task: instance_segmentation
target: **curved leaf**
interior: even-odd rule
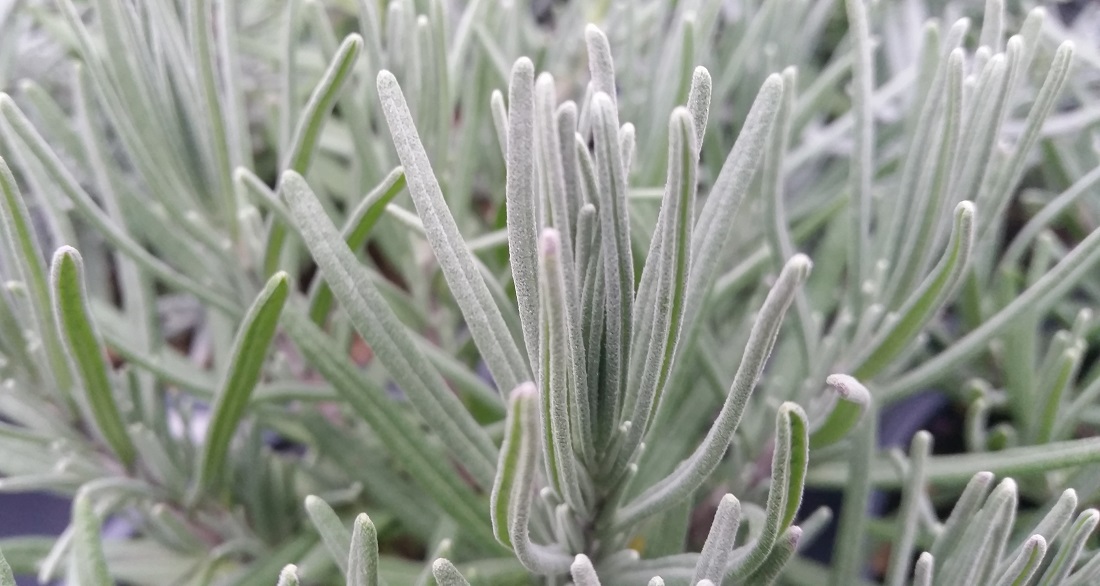
[[[274,337],[282,310],[288,295],[288,275],[283,272],[278,272],[270,278],[246,314],[235,339],[226,377],[215,399],[212,417],[207,430],[200,469],[199,487],[211,488],[223,472],[231,441],[260,378],[268,349]]]
[[[866,387],[853,377],[842,374],[834,374],[827,377],[826,382],[837,394],[834,404],[825,419],[814,427],[809,438],[810,448],[815,450],[835,443],[845,438],[850,431],[856,426],[871,403],[871,396]]]
[[[103,347],[98,333],[91,319],[87,304],[82,259],[78,251],[66,245],[55,252],[51,266],[50,278],[52,287],[54,312],[63,343],[75,366],[96,426],[113,451],[125,466],[130,467],[133,463],[136,453],[115,399],[105,360]]]

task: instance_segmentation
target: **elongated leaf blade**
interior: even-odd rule
[[[539,347],[539,303],[537,241],[539,232],[538,215],[538,191],[536,187],[535,160],[536,155],[535,126],[534,65],[528,58],[521,58],[514,64],[509,87],[507,121],[506,209],[508,234],[509,262],[515,284],[517,303],[527,351],[533,371],[538,375]]]
[[[720,501],[709,532],[696,565],[692,583],[696,583],[702,580],[720,581],[725,573],[726,565],[734,546],[741,520],[741,504],[732,494],[726,494]]]
[[[366,514],[359,514],[354,522],[347,568],[347,586],[378,586],[379,582],[378,569],[379,569],[378,536],[376,527]]]
[[[135,450],[125,426],[114,395],[100,338],[91,319],[87,304],[82,259],[77,250],[67,246],[61,248],[55,253],[51,268],[51,279],[55,317],[66,349],[74,364],[82,385],[97,428],[123,464],[128,467],[134,462]]]
[[[271,277],[246,314],[233,345],[228,372],[215,401],[212,418],[206,434],[200,472],[200,486],[211,488],[222,473],[229,450],[229,445],[260,378],[267,353],[275,334],[281,312],[288,296],[288,275],[282,271]]]
[[[836,443],[845,437],[856,426],[871,402],[871,395],[864,385],[853,377],[841,374],[832,374],[826,380],[827,384],[839,394],[832,408],[821,423],[814,428],[809,439],[811,449],[818,449]]]
[[[781,322],[797,291],[809,274],[812,264],[805,255],[797,255],[789,260],[766,299],[750,333],[741,362],[720,413],[703,441],[690,456],[681,463],[673,473],[647,489],[617,512],[613,521],[615,527],[624,527],[655,514],[687,497],[700,487],[717,466],[741,420],[751,394],[771,353]]]
[[[389,204],[406,186],[403,168],[397,167],[380,184],[365,197],[359,207],[351,213],[343,230],[343,234],[350,250],[358,250],[365,244],[373,229]],[[331,307],[333,300],[332,291],[323,279],[317,279],[310,290],[310,316],[318,325],[322,325]]]
[[[305,500],[305,508],[310,520],[320,536],[322,541],[342,572],[347,574],[349,570],[349,552],[352,552],[352,536],[329,504],[315,495],[308,495]]]
[[[62,389],[69,390],[71,375],[60,340],[57,336],[52,313],[50,291],[46,274],[40,255],[38,241],[24,198],[6,161],[0,157],[0,226],[2,226],[6,255],[15,266],[16,273],[25,285],[29,293],[31,313],[38,330],[43,337],[50,374]]]
[[[87,495],[80,494],[73,502],[73,523],[76,529],[73,553],[75,557],[75,567],[82,584],[90,586],[110,586],[114,584],[107,567],[100,535],[101,524]]]
[[[975,209],[972,203],[965,201],[959,204],[955,210],[954,227],[945,255],[938,266],[923,284],[899,310],[899,318],[872,342],[871,350],[854,371],[854,376],[861,379],[868,380],[880,372],[908,345],[932,316],[947,303],[965,273],[974,244]]]
[[[373,284],[366,269],[360,264],[326,215],[316,197],[299,174],[288,172],[284,175],[282,189],[305,241],[326,280],[357,330],[407,395],[416,409],[433,425],[433,429],[464,464],[480,485],[487,487],[492,483],[496,449],[484,431],[473,419],[457,397],[450,392],[442,378],[420,351],[402,324]]]
[[[414,124],[411,113],[395,77],[386,70],[378,75],[377,86],[383,109],[399,157],[406,171],[409,190],[418,213],[424,224],[427,238],[477,345],[499,388],[513,388],[521,382],[530,378],[529,370],[483,277],[477,267],[472,254],[462,238],[457,225],[448,208]]]

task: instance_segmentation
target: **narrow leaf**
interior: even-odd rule
[[[1043,445],[1007,448],[996,452],[972,453],[931,457],[928,467],[929,484],[961,486],[977,472],[986,469],[1000,475],[1010,475],[1027,476],[1053,470],[1072,468],[1100,461],[1100,438],[1091,437],[1076,440],[1053,442]],[[814,467],[808,474],[807,483],[816,486],[844,486],[846,475],[843,465],[825,462]],[[878,488],[898,488],[902,482],[899,473],[883,457],[877,456],[869,472],[870,481]]]
[[[934,559],[932,555],[927,552],[923,552],[918,559],[914,571],[913,586],[933,586],[934,570]]]
[[[88,496],[79,493],[73,502],[72,514],[75,531],[74,550],[76,574],[80,577],[81,583],[90,586],[112,586],[114,582],[109,574],[101,540],[101,522],[94,511]]]
[[[211,489],[223,472],[231,441],[260,378],[267,353],[275,334],[281,312],[288,295],[287,273],[277,272],[267,283],[245,315],[233,345],[227,374],[214,402],[213,413],[205,438],[200,473],[199,486]]]
[[[348,247],[353,251],[360,250],[366,243],[374,227],[385,212],[386,208],[405,187],[406,183],[403,168],[397,167],[386,176],[380,184],[364,197],[362,201],[349,215],[342,232]],[[318,325],[322,325],[330,310],[333,300],[332,291],[323,279],[316,279],[310,287],[310,316]]]
[[[366,514],[359,514],[354,521],[353,530],[351,539],[346,582],[348,586],[378,586],[379,582],[378,572],[379,568],[378,535],[374,524]]]
[[[797,550],[802,537],[802,529],[797,526],[790,526],[784,533],[759,568],[747,578],[746,584],[769,586],[774,583],[782,573],[785,566]]]
[[[305,499],[306,512],[329,553],[336,562],[342,573],[349,574],[349,552],[352,552],[352,537],[333,509],[322,499],[313,495],[308,495]]]
[[[537,574],[554,574],[567,572],[573,561],[572,557],[560,551],[531,542],[529,532],[532,503],[532,491],[536,473],[541,433],[539,415],[538,392],[532,383],[524,383],[511,392],[504,440],[497,475],[491,495],[491,509],[494,531],[501,543],[512,548],[520,562],[528,569]]]
[[[299,578],[297,572],[297,567],[292,564],[288,564],[280,572],[277,586],[299,586],[300,584]]]
[[[744,581],[757,572],[771,554],[782,532],[790,526],[801,502],[808,457],[808,440],[805,414],[797,404],[785,402],[777,412],[775,448],[773,453],[771,482],[767,500],[763,530],[745,556],[737,564],[732,574],[735,580]]]
[[[608,37],[595,25],[589,24],[585,30],[585,35],[589,64],[589,68],[592,80],[592,95],[603,93],[609,97],[613,106],[616,104],[616,88],[614,67]]]
[[[1023,586],[1028,584],[1042,562],[1047,550],[1047,542],[1041,535],[1032,535],[1022,544],[1020,549],[1010,559],[1010,563],[998,579],[995,586]]]
[[[575,586],[600,586],[600,581],[591,560],[585,554],[578,554],[570,567],[570,572]]]
[[[939,577],[944,583],[954,584],[981,583],[978,577],[980,571],[987,563],[996,550],[996,540],[1000,538],[1001,533],[1000,528],[1011,526],[1011,522],[1014,518],[1019,497],[1016,483],[1010,478],[1001,481],[971,521],[963,530],[957,544],[960,549],[965,548],[967,555],[951,555],[951,549],[944,555]]]
[[[829,580],[830,586],[842,586],[855,583],[861,572],[866,558],[865,531],[868,520],[868,502],[870,498],[871,484],[868,478],[868,471],[875,448],[877,424],[874,411],[870,416],[863,419],[853,434],[851,446],[847,460],[846,488],[841,508],[837,537],[838,549],[834,552],[833,565]]]
[[[854,377],[869,380],[878,374],[894,360],[918,334],[930,318],[948,302],[966,270],[974,244],[974,205],[964,200],[956,207],[952,234],[944,257],[925,281],[898,310],[898,319],[892,321],[890,326],[875,337],[869,346],[871,350],[857,362],[859,366],[854,371]]]
[[[535,171],[535,119],[534,66],[528,58],[520,58],[513,67],[509,88],[507,122],[506,204],[509,258],[524,339],[533,372],[539,377],[539,313],[538,264],[539,202]]]
[[[720,413],[703,441],[690,456],[678,465],[674,472],[649,488],[617,512],[614,518],[614,527],[625,527],[659,512],[690,495],[703,484],[716,467],[727,449],[772,349],[783,317],[799,287],[809,274],[811,263],[805,255],[797,255],[789,260],[768,295],[751,330],[743,357]]]
[[[101,340],[89,313],[82,260],[79,252],[69,246],[58,249],[53,258],[50,277],[53,293],[54,313],[62,339],[85,391],[87,403],[90,408],[96,426],[113,451],[125,466],[130,467],[134,461],[135,450],[116,402],[108,372]]]
[[[632,343],[627,390],[623,406],[624,418],[632,422],[631,432],[625,440],[615,470],[621,470],[632,458],[660,404],[680,339],[686,289],[692,260],[690,255],[698,156],[698,148],[690,111],[678,107],[669,118],[668,176],[657,226],[643,272],[633,318],[632,332],[635,337]]]
[[[579,408],[574,386],[577,384],[572,367],[572,330],[566,309],[568,303],[562,266],[561,236],[555,228],[548,228],[543,231],[540,245],[539,298],[541,302],[541,316],[540,323],[542,328],[540,377],[544,440],[542,444],[551,484],[577,514],[587,516],[588,507],[582,486],[588,480],[579,478],[583,470],[574,451],[574,432],[571,428],[570,410]]]
[[[3,230],[6,263],[14,264],[14,274],[23,282],[28,292],[30,310],[37,330],[43,338],[49,374],[63,391],[71,393],[71,374],[62,343],[57,333],[51,308],[51,293],[39,249],[39,241],[29,214],[25,200],[6,161],[0,157],[0,224]],[[6,265],[7,270],[12,271],[13,267]]]
[[[1100,513],[1095,509],[1087,509],[1080,514],[1067,535],[1061,543],[1050,565],[1046,568],[1038,582],[1038,586],[1058,586],[1069,576],[1082,552],[1086,542],[1100,521]]]
[[[909,470],[906,485],[902,495],[902,500],[897,517],[897,538],[891,548],[891,558],[885,583],[889,586],[903,586],[909,573],[911,561],[911,550],[918,536],[920,504],[925,492],[925,467],[931,450],[932,436],[923,430],[914,435],[910,445]]]
[[[356,329],[407,395],[414,406],[433,425],[433,430],[464,464],[480,485],[489,486],[492,481],[496,448],[485,433],[422,354],[406,330],[373,284],[367,271],[359,262],[326,216],[317,199],[300,175],[288,171],[283,178],[282,189],[305,241],[326,280]]]
[[[780,75],[771,75],[765,80],[754,101],[739,135],[723,165],[699,216],[691,239],[691,258],[696,259],[692,265],[687,290],[683,330],[688,333],[695,326],[704,302],[709,295],[718,270],[718,262],[733,225],[733,220],[764,157],[765,146],[775,121],[783,93],[783,81]]]
[[[321,132],[338,96],[354,66],[363,44],[362,38],[354,33],[345,38],[299,116],[296,127],[288,145],[282,166],[284,170],[291,170],[304,175],[309,169]],[[277,269],[285,236],[286,226],[276,222],[271,225],[266,246],[264,262],[265,274],[273,274]],[[293,18],[293,14],[288,14],[288,18]]]
[[[822,422],[815,426],[809,438],[811,449],[816,450],[835,443],[845,438],[852,429],[856,426],[871,403],[871,396],[866,387],[853,377],[842,374],[834,374],[827,377],[826,382],[832,390],[836,391],[837,396],[831,410]]]
[[[438,586],[470,586],[469,582],[465,579],[453,564],[447,559],[441,558],[434,561],[432,565],[432,572],[437,582]]]
[[[513,388],[522,381],[529,379],[529,370],[480,272],[451,215],[414,124],[411,113],[395,77],[386,70],[378,74],[377,85],[383,109],[397,152],[405,169],[410,193],[418,213],[425,226],[426,235],[446,280],[460,308],[477,346],[499,388]]]
[[[701,580],[720,581],[725,573],[727,562],[733,550],[740,522],[741,512],[740,502],[731,494],[725,494],[720,501],[709,532],[699,557],[691,583],[695,584]]]
[[[694,69],[689,93],[686,106],[692,116],[697,144],[702,145],[708,120],[711,102],[712,86],[712,81],[710,73],[705,67],[699,66]]]

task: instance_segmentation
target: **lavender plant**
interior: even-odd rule
[[[82,583],[357,584],[723,584],[857,584],[869,578],[865,542],[890,544],[887,584],[1088,584],[1100,570],[1087,542],[1099,518],[1094,508],[1100,445],[1087,435],[1100,378],[1088,357],[1099,233],[1087,214],[1065,222],[1066,209],[1090,209],[1095,166],[1095,52],[1037,9],[1017,15],[991,0],[974,35],[968,18],[920,27],[921,3],[908,8],[803,0],[796,11],[774,0],[729,7],[721,2],[571,3],[544,11],[521,3],[371,2],[148,2],[61,0],[8,13],[4,25],[37,22],[74,56],[70,83],[24,80],[17,97],[0,96],[2,252],[0,438],[0,491],[46,490],[74,496],[73,522],[59,538],[0,539],[0,548],[17,571]],[[931,455],[931,437],[918,433],[908,455],[875,449],[877,412],[932,386],[969,403],[965,455]],[[797,555],[830,522],[831,510],[800,511],[806,486],[844,488],[836,550],[828,569]],[[901,488],[903,501],[892,518],[871,519],[867,504],[874,489]],[[709,520],[707,538],[689,542],[699,512]],[[124,539],[103,539],[103,519],[126,530]]]

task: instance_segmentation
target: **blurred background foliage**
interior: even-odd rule
[[[1015,545],[1052,509],[1094,507],[1100,497],[1100,363],[1097,359],[1100,180],[1100,7],[1087,3],[1008,2],[880,1],[867,5],[868,35],[862,36],[844,2],[827,0],[572,2],[373,0],[128,1],[15,0],[0,5],[0,150],[22,195],[5,186],[9,217],[25,204],[41,267],[10,245],[0,258],[5,287],[1,303],[0,492],[83,495],[107,526],[104,548],[112,575],[128,583],[274,583],[283,564],[296,562],[305,581],[327,584],[338,571],[301,503],[316,494],[346,518],[365,510],[377,528],[383,576],[393,585],[424,581],[441,545],[466,574],[516,584],[527,572],[499,550],[487,560],[449,508],[409,470],[376,426],[398,417],[411,429],[431,429],[332,300],[277,188],[284,171],[302,174],[426,359],[495,441],[503,436],[505,405],[425,238],[374,86],[378,71],[390,70],[400,83],[451,214],[519,340],[505,219],[505,96],[514,60],[523,55],[554,76],[557,99],[577,101],[582,129],[591,97],[586,22],[605,31],[614,58],[616,99],[630,176],[629,222],[638,279],[663,199],[670,111],[687,101],[696,65],[713,77],[707,133],[699,147],[699,194],[710,193],[767,76],[782,72],[791,96],[783,133],[775,131],[714,266],[713,284],[639,460],[634,493],[666,476],[697,446],[721,406],[760,306],[788,256],[803,251],[815,262],[725,460],[690,502],[639,527],[629,543],[648,559],[701,548],[723,493],[760,506],[768,499],[775,415],[783,401],[796,401],[815,422],[836,406],[825,376],[849,372],[867,385],[880,428],[811,452],[808,490],[846,489],[851,521],[842,521],[833,577],[887,575],[889,552],[927,549],[964,487],[981,470],[1017,479],[1009,490],[1020,505]],[[87,392],[88,374],[72,366],[55,324],[45,277],[52,252],[65,244],[80,249],[89,316],[108,362],[108,384],[124,435],[112,436]],[[286,314],[235,417],[218,420],[217,400],[235,381],[248,308],[274,288],[279,269],[290,275]],[[17,571],[45,580],[69,574],[75,530],[59,535],[3,538],[0,548]],[[304,322],[325,327],[316,343],[354,369],[347,377],[393,402],[356,404],[302,347]],[[901,450],[922,427],[934,435],[920,476]],[[795,558],[783,580],[815,584],[820,556]],[[426,432],[417,445],[454,473],[438,436]],[[228,447],[217,473],[203,468],[213,437]],[[829,514],[804,505],[798,521],[825,527]],[[973,246],[950,239],[971,221]]]

